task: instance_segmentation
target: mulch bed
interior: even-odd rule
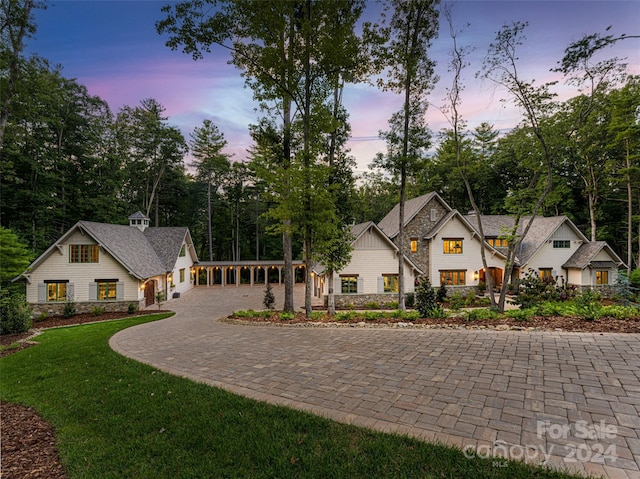
[[[233,323],[283,326],[289,325],[302,326],[328,326],[397,327],[400,323],[401,327],[418,328],[468,329],[539,331],[607,333],[640,333],[640,318],[630,319],[602,318],[596,321],[590,321],[572,317],[532,317],[525,321],[510,318],[489,320],[467,320],[463,317],[452,317],[444,319],[424,318],[413,321],[390,318],[385,318],[373,320],[366,320],[359,318],[337,321],[333,318],[326,316],[312,321],[307,319],[303,313],[297,313],[293,319],[282,319],[276,314],[269,318],[260,317],[244,318],[238,318],[230,317],[225,320]]]
[[[2,469],[1,477],[5,479],[63,479],[67,477],[59,461],[53,428],[31,408],[8,403],[0,403],[0,417]],[[338,323],[350,326],[389,327],[397,327],[399,323],[411,327],[493,329],[534,330],[603,333],[640,333],[640,319],[626,320],[619,320],[612,318],[604,318],[597,321],[587,321],[576,318],[558,317],[534,317],[524,322],[512,319],[467,321],[463,318],[431,319],[421,319],[410,323],[402,320],[388,318],[365,322],[360,319],[352,319]],[[126,313],[106,313],[97,317],[91,314],[76,315],[72,318],[52,317],[34,323],[34,327],[38,329],[118,319],[134,316]],[[317,321],[310,321],[301,313],[297,313],[294,319],[284,320],[276,316],[269,318],[245,318],[228,320],[245,324],[315,326],[330,326],[338,324],[333,319],[326,317]],[[7,345],[22,341],[17,348],[1,351],[0,357],[12,353],[38,343],[24,340],[33,335],[33,331],[28,333],[0,336],[0,344]],[[139,311],[137,315],[161,312],[154,311]]]

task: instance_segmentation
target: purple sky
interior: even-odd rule
[[[76,79],[87,87],[90,93],[106,100],[115,113],[124,105],[136,106],[143,98],[154,98],[164,105],[171,124],[181,128],[185,137],[207,117],[223,131],[229,143],[228,150],[237,159],[243,159],[250,142],[247,125],[256,122],[259,116],[238,70],[227,64],[228,52],[219,48],[197,63],[181,52],[173,52],[164,45],[164,39],[155,32],[155,22],[163,17],[160,9],[167,1],[86,1],[57,1],[46,10],[36,11],[37,33],[29,42],[27,52],[38,54],[63,67],[63,76]],[[488,46],[501,26],[512,21],[528,21],[527,41],[520,51],[522,77],[540,83],[562,77],[549,71],[562,56],[567,45],[586,34],[603,32],[611,25],[611,34],[638,34],[640,22],[640,1],[596,1],[500,1],[468,0],[456,2],[453,11],[454,22],[459,25],[470,24],[458,40],[460,45],[472,45],[476,50],[468,58],[470,65],[465,70],[463,101],[463,114],[471,129],[483,121],[491,122],[496,129],[508,129],[518,123],[521,117],[517,109],[502,105],[503,92],[475,78]],[[401,108],[401,98],[366,85],[352,85],[345,89],[344,101],[350,113],[353,137],[349,146],[358,163],[358,171],[365,171],[377,151],[384,151],[384,143],[375,139],[379,130],[386,129],[389,116]],[[447,66],[451,42],[446,24],[442,18],[440,36],[433,44],[432,55],[438,61],[437,72],[441,80],[430,96],[431,104],[439,106],[450,83]],[[626,57],[631,73],[640,74],[640,40],[628,39],[605,51],[606,56]],[[436,132],[448,125],[437,108],[430,107],[427,117],[431,129]],[[575,95],[575,90],[561,84],[556,90],[562,100]]]

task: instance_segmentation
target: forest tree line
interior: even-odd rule
[[[253,84],[255,94],[265,105],[262,116],[250,129],[254,143],[245,162],[233,161],[225,152],[226,140],[218,127],[208,120],[186,135],[173,125],[160,101],[151,97],[113,113],[108,104],[75,80],[63,77],[62,69],[37,56],[22,57],[20,48],[3,49],[3,62],[9,67],[15,62],[19,73],[10,89],[11,74],[2,76],[3,110],[7,112],[2,138],[0,224],[16,233],[36,257],[78,220],[122,223],[138,209],[149,216],[153,226],[189,226],[200,260],[282,259],[284,235],[293,237],[293,257],[302,258],[306,247],[324,241],[313,232],[334,221],[343,225],[380,220],[400,199],[401,180],[407,199],[435,190],[453,207],[465,213],[472,208],[461,173],[460,157],[482,214],[513,214],[525,204],[533,205],[546,185],[541,168],[545,154],[553,154],[553,189],[544,199],[541,215],[568,215],[589,238],[607,241],[625,261],[630,253],[637,268],[640,245],[640,77],[622,75],[619,61],[605,70],[584,70],[600,82],[587,92],[563,102],[548,98],[537,128],[544,133],[546,153],[527,121],[508,132],[497,132],[489,122],[463,134],[460,142],[450,130],[433,133],[423,124],[410,160],[401,170],[387,163],[399,155],[394,150],[400,116],[390,120],[390,131],[380,133],[389,150],[372,161],[371,171],[356,178],[353,159],[346,146],[350,133],[348,113],[340,101],[345,81],[359,81],[377,74],[391,63],[363,61],[374,45],[389,44],[394,28],[364,30],[363,37],[355,38],[354,28],[365,2],[339,0],[352,16],[332,17],[333,3],[300,2],[301,9],[286,12],[287,2],[274,2],[282,11],[262,11],[265,21],[281,25],[267,15],[276,15],[289,39],[282,69],[288,73],[277,83],[261,78],[263,71],[250,71],[257,59],[247,60],[241,45],[234,45],[234,62]],[[222,38],[256,26],[253,9],[267,4],[236,1],[228,12],[238,30],[219,32]],[[183,45],[196,58],[201,48],[182,30],[172,46]],[[431,36],[438,21],[433,2],[425,3]],[[169,32],[180,22],[167,6],[167,21],[157,27]],[[423,101],[436,79],[430,78],[420,94]],[[322,71],[314,56],[332,64]],[[314,42],[303,25],[314,25]],[[260,34],[245,30],[247,39]],[[399,10],[404,2],[391,2]],[[283,114],[291,114],[283,124]]]

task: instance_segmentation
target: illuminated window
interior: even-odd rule
[[[599,270],[595,272],[596,276],[596,284],[599,285],[604,285],[609,284],[608,271],[604,270]]]
[[[508,247],[508,241],[505,239],[495,238],[491,238],[487,240],[489,245],[493,247]]]
[[[540,279],[552,278],[552,269],[550,268],[541,268],[540,267],[539,272]]]
[[[384,293],[397,293],[399,290],[398,274],[394,274],[392,275],[383,275]]]
[[[341,294],[348,294],[357,293],[357,278],[356,274],[351,276],[340,276],[341,284]]]
[[[70,245],[69,250],[69,263],[99,263],[99,245]]]
[[[67,281],[45,281],[47,288],[47,301],[49,302],[66,301],[67,297]]]
[[[463,239],[443,239],[444,247],[444,254],[463,254]]]
[[[466,285],[466,271],[462,270],[440,270],[440,281],[441,285]]]
[[[570,240],[554,240],[553,243],[553,248],[569,248],[571,247],[571,243]]]
[[[416,238],[411,238],[410,243],[410,247],[411,253],[417,253],[418,249],[418,239]]]
[[[102,301],[111,300],[115,300],[117,296],[116,286],[118,281],[117,279],[112,280],[111,279],[107,280],[96,280],[97,286],[97,300]]]

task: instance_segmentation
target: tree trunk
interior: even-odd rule
[[[212,236],[212,216],[211,193],[211,178],[209,178],[207,188],[207,209],[208,229],[207,236],[208,244],[208,248],[209,262],[213,261],[213,250],[212,243],[213,245]]]
[[[331,268],[328,272],[328,315],[335,315],[336,311],[335,306],[335,302],[334,279],[334,272]]]

